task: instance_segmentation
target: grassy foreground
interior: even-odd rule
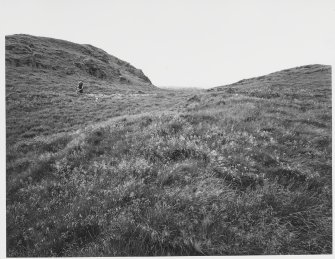
[[[102,256],[197,255],[330,254],[332,250],[331,86],[329,70],[320,69],[313,74],[314,81],[303,71],[288,78],[282,78],[280,91],[259,82],[257,90],[252,84],[241,87],[220,88],[186,97],[180,109],[150,111],[131,115],[118,116],[74,131],[19,141],[7,148],[7,256]]]

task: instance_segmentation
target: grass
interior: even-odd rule
[[[143,95],[136,88],[142,89],[141,86],[131,87],[124,85],[122,87],[116,84],[101,80],[96,80],[89,83],[91,78],[83,75],[82,79],[85,83],[85,94],[78,96],[75,92],[75,87],[78,81],[70,76],[60,76],[55,73],[50,72],[45,76],[38,71],[31,73],[31,68],[23,67],[16,68],[8,67],[6,73],[6,117],[7,129],[6,134],[7,144],[11,145],[19,140],[26,140],[37,136],[63,132],[70,132],[91,124],[97,122],[122,115],[136,114],[151,111],[153,107],[157,110],[171,110],[178,109],[179,103],[183,101],[185,96],[189,95],[183,91],[175,91],[146,89]],[[57,81],[63,83],[53,83]]]
[[[330,70],[311,66],[277,73],[209,91],[195,90],[152,90],[141,93],[126,89],[116,94],[101,80],[83,96],[75,96],[68,86],[74,83],[70,77],[55,81],[61,82],[42,87],[46,80],[33,73],[28,78],[29,91],[21,79],[12,76],[13,70],[7,69],[6,103],[7,129],[7,256],[106,256],[227,255],[331,254],[332,248],[331,90]],[[57,86],[61,89],[56,92],[51,89]],[[22,67],[21,76],[27,72]]]

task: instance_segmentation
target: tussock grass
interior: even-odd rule
[[[240,89],[235,89],[233,94],[222,91],[211,93],[199,91],[195,98],[194,92],[183,92],[184,96],[179,99],[181,110],[166,110],[163,105],[159,111],[119,116],[72,132],[17,141],[7,153],[7,256],[108,256],[225,255],[330,254],[332,249],[331,122],[330,96],[326,93],[307,102],[300,100],[288,100],[283,96],[257,96],[248,92],[246,87],[243,94],[235,95]],[[308,86],[306,95],[314,93],[313,88]],[[313,80],[313,84],[321,88],[322,83]],[[282,92],[289,91],[290,85],[286,85]],[[190,107],[189,102],[197,103],[197,107]],[[169,92],[166,96],[175,97]]]

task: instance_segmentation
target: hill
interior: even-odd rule
[[[64,125],[43,131],[34,130],[7,132],[7,138],[13,142],[7,148],[6,166],[7,172],[7,256],[109,256],[218,255],[331,254],[332,247],[331,78],[331,66],[311,65],[278,72],[265,76],[207,90],[169,90],[149,89],[142,93],[130,91],[121,93],[118,97],[104,88],[94,93],[104,96],[102,103],[91,100],[89,95],[74,98],[65,93],[61,96],[47,95],[44,100],[68,103],[58,119]],[[16,104],[26,96],[20,95],[15,99],[7,98],[7,126],[25,127],[24,121],[16,120],[12,116],[28,117],[44,129],[52,123],[53,110],[45,108],[48,104],[31,99],[31,111],[20,110]],[[85,108],[85,113],[77,111],[75,126],[66,128],[69,111],[76,111],[78,104]],[[33,85],[32,81],[19,77],[10,79],[12,89],[18,84]],[[110,106],[120,107],[119,113],[109,116]],[[27,132],[34,132],[34,136],[23,136]],[[44,109],[43,117],[36,109]]]
[[[16,35],[6,36],[6,107],[7,141],[9,145],[21,139],[29,139],[40,135],[75,130],[84,125],[117,116],[121,114],[134,113],[139,111],[138,102],[141,96],[149,96],[154,104],[159,89],[151,84],[150,80],[144,75],[142,71],[98,48],[88,45],[82,45],[62,40],[20,34]],[[83,81],[85,95],[78,96],[75,89],[79,81]],[[129,103],[125,101],[124,95],[134,99]]]
[[[315,65],[307,65],[275,72],[268,75],[248,79],[244,79],[230,85],[216,87],[208,90],[209,92],[226,91],[231,93],[246,94],[251,96],[270,99],[280,97],[291,99],[298,95],[299,98],[304,97],[308,94],[313,98],[315,93],[317,98],[323,94],[318,94],[319,90],[328,92],[325,94],[331,94],[330,89],[324,89],[324,85],[329,85],[331,66]],[[322,83],[320,88],[319,85],[320,81]],[[313,84],[316,80],[317,84]]]
[[[77,80],[83,78],[83,79],[90,78],[103,79],[112,83],[109,87],[114,88],[126,83],[132,85],[152,86],[149,79],[141,70],[134,67],[127,62],[121,60],[111,55],[100,49],[88,44],[79,44],[57,39],[20,34],[16,35],[6,36],[6,66],[10,70],[11,67],[15,67],[15,70],[27,71],[21,68],[28,68],[29,72],[49,73],[48,75],[62,78],[73,75]]]

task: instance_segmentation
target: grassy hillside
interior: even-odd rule
[[[11,145],[20,139],[29,139],[40,135],[74,130],[94,122],[125,114],[138,112],[140,102],[145,96],[145,102],[162,105],[159,92],[154,93],[157,89],[143,73],[128,63],[108,54],[102,50],[89,45],[82,45],[55,39],[20,34],[6,37],[6,102],[7,144]],[[79,81],[83,81],[85,95],[78,97],[75,89]],[[130,98],[131,102],[125,101],[124,95]]]
[[[220,255],[285,254],[328,254],[332,252],[331,117],[331,70],[329,66],[313,65],[288,70],[204,91],[137,89],[130,85],[123,91],[110,90],[105,80],[92,82],[92,91],[79,97],[67,90],[55,92],[52,86],[43,85],[40,74],[34,74],[20,78],[17,69],[7,69],[6,90],[16,92],[7,99],[7,169],[7,256],[81,256]],[[61,78],[53,84],[65,89],[66,78]]]

